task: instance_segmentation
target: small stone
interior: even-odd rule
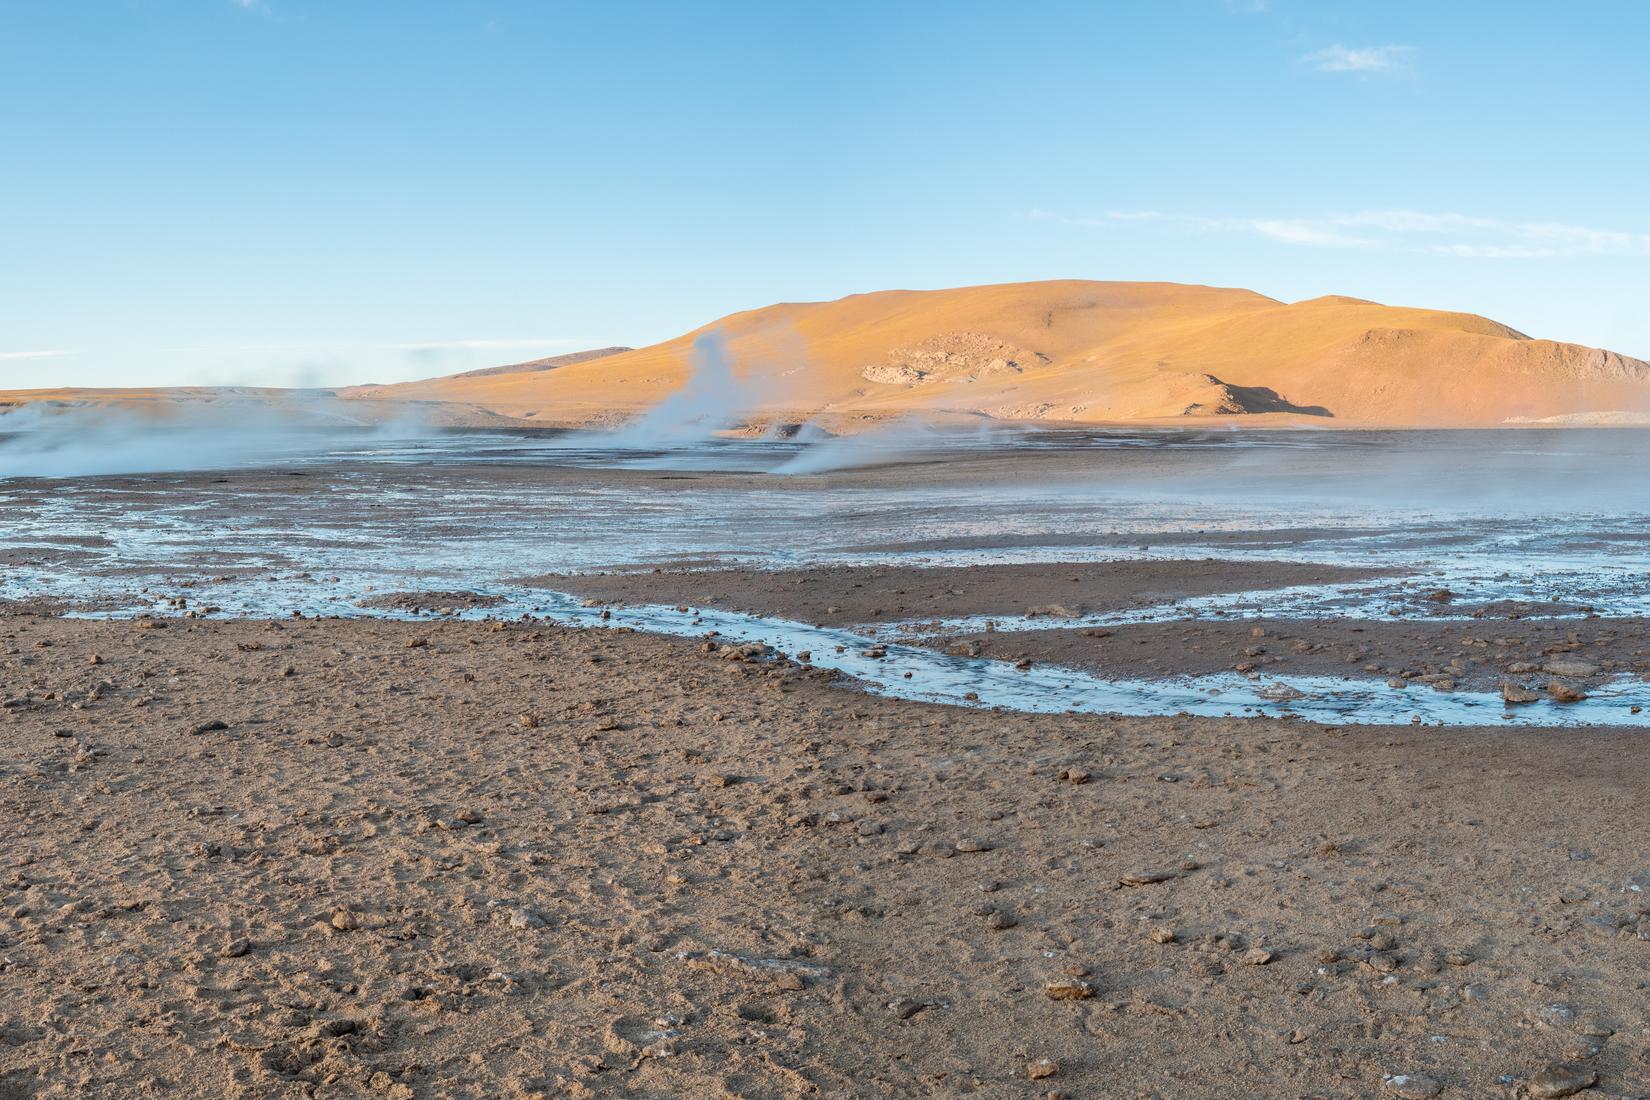
[[[1091,773],[1082,767],[1073,767],[1067,769],[1061,774],[1061,778],[1070,783],[1080,785],[1089,782],[1091,778]]]
[[[252,949],[249,939],[243,937],[234,939],[225,944],[220,951],[220,956],[224,958],[237,958],[245,956]]]
[[[542,915],[533,909],[525,907],[520,907],[509,911],[508,924],[511,929],[526,930],[544,928],[548,923]]]
[[[1548,693],[1556,702],[1565,703],[1573,703],[1583,701],[1588,697],[1586,692],[1578,688],[1556,679],[1549,683],[1547,689]]]
[[[1444,954],[1444,961],[1452,966],[1461,967],[1471,965],[1475,960],[1475,956],[1465,951],[1452,951]]]
[[[1166,870],[1140,870],[1125,874],[1118,880],[1122,885],[1134,887],[1165,882],[1174,877],[1176,873]]]
[[[1443,1087],[1438,1080],[1422,1074],[1394,1074],[1385,1078],[1384,1083],[1387,1092],[1404,1100],[1426,1100],[1439,1094]]]
[[[332,928],[338,931],[351,931],[359,928],[359,918],[350,910],[340,908],[332,914],[330,922]]]
[[[1502,694],[1504,702],[1508,704],[1527,704],[1539,701],[1541,697],[1539,693],[1506,680],[1502,685]]]
[[[986,918],[987,928],[998,931],[1014,928],[1018,923],[1017,918],[1010,912],[1000,909],[994,909]]]
[[[1580,660],[1563,659],[1546,662],[1543,667],[1543,671],[1560,676],[1582,678],[1594,675],[1599,671],[1598,666],[1592,663]]]
[[[1149,934],[1149,938],[1153,943],[1166,945],[1176,942],[1177,936],[1174,930],[1165,926],[1158,926],[1153,928]]]
[[[1552,1100],[1573,1095],[1597,1083],[1597,1074],[1588,1067],[1566,1063],[1555,1063],[1533,1076],[1529,1083],[1530,1096],[1536,1100]]]
[[[897,1019],[904,1020],[909,1019],[928,1006],[927,1002],[905,997],[901,997],[889,1002],[887,1008]]]
[[[956,851],[962,853],[976,853],[990,851],[994,848],[992,843],[982,838],[974,837],[959,839],[954,846]]]
[[[1093,983],[1080,978],[1063,977],[1050,980],[1045,984],[1044,993],[1051,1000],[1085,1000],[1093,998],[1097,992]]]
[[[1051,1059],[1041,1058],[1029,1063],[1027,1067],[1027,1077],[1032,1080],[1039,1080],[1051,1077],[1058,1073],[1059,1068],[1057,1063]]]
[[[224,731],[229,729],[228,724],[221,720],[212,720],[195,725],[192,730],[192,734],[199,735],[211,732]]]
[[[1256,966],[1263,966],[1269,963],[1274,957],[1273,952],[1258,946],[1251,948],[1243,954],[1242,958],[1245,963]]]
[[[1377,952],[1369,957],[1365,964],[1378,973],[1392,973],[1398,969],[1400,962],[1396,955],[1390,952]]]

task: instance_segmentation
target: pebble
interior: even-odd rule
[[[220,951],[220,956],[224,958],[237,958],[245,956],[251,950],[251,942],[245,937],[229,941]]]
[[[1257,946],[1249,949],[1242,957],[1243,961],[1249,965],[1262,966],[1268,964],[1274,957],[1272,952],[1264,948]]]
[[[1053,1000],[1085,1000],[1093,998],[1097,991],[1093,983],[1080,978],[1063,977],[1049,980],[1044,987],[1045,996]]]
[[[1150,931],[1149,937],[1152,942],[1158,944],[1171,944],[1176,942],[1177,936],[1174,930],[1165,926],[1157,926]]]
[[[331,927],[338,931],[351,931],[359,928],[359,918],[351,911],[347,909],[338,909],[332,915],[330,921]]]
[[[920,1001],[910,998],[902,997],[889,1002],[887,1008],[895,1017],[901,1020],[909,1019],[928,1006],[926,1002]]]
[[[982,838],[974,837],[959,839],[954,845],[955,851],[963,853],[976,853],[990,851],[994,848],[992,843]]]
[[[1385,1078],[1384,1083],[1387,1092],[1404,1100],[1426,1100],[1439,1094],[1444,1086],[1434,1078],[1421,1074],[1394,1074]]]
[[[525,930],[544,928],[548,923],[542,915],[533,909],[525,907],[519,907],[510,911],[508,922],[511,929]]]
[[[1511,682],[1502,682],[1502,694],[1504,702],[1511,704],[1525,704],[1537,702],[1541,697],[1539,693]]]
[[[1045,1058],[1041,1058],[1029,1063],[1027,1067],[1027,1077],[1032,1080],[1039,1080],[1051,1077],[1058,1073],[1059,1067],[1055,1061]]]
[[[1547,690],[1550,696],[1556,701],[1562,703],[1572,703],[1582,701],[1588,697],[1585,691],[1555,679],[1549,683]]]
[[[193,734],[198,735],[210,732],[224,731],[230,728],[228,724],[221,720],[212,720],[195,725],[192,730]]]
[[[987,928],[998,931],[1014,928],[1018,923],[1017,918],[1010,912],[1000,909],[994,909],[986,918]]]
[[[1369,957],[1365,964],[1378,973],[1391,973],[1397,970],[1399,966],[1399,959],[1390,952],[1377,952]]]
[[[1555,1063],[1535,1075],[1529,1082],[1530,1096],[1536,1100],[1552,1100],[1573,1095],[1597,1083],[1597,1074],[1588,1067],[1565,1063]]]
[[[1119,880],[1122,885],[1134,887],[1165,882],[1175,877],[1175,872],[1164,870],[1141,870],[1124,874]]]

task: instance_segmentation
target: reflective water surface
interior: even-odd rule
[[[1213,616],[1293,618],[1452,618],[1508,606],[1524,617],[1635,617],[1650,614],[1650,434],[1629,431],[1465,433],[1007,431],[853,440],[710,440],[672,451],[622,447],[589,435],[319,436],[198,471],[0,479],[0,599],[56,598],[85,616],[175,612],[174,597],[224,615],[401,615],[369,604],[375,593],[449,590],[490,596],[489,616],[546,615],[567,622],[760,639],[847,673],[886,694],[1028,710],[1073,709],[1135,714],[1291,713],[1322,722],[1638,724],[1648,684],[1622,681],[1576,705],[1530,704],[1504,718],[1501,700],[1468,692],[1399,691],[1371,681],[1301,677],[1105,680],[1055,668],[1024,671],[893,643],[881,660],[862,656],[870,634],[888,643],[968,630],[1046,629],[1047,621],[998,616],[836,630],[721,612],[632,607],[606,619],[530,579],[546,573],[677,563],[787,568],[824,563],[939,564],[1209,558],[1371,565],[1397,570],[1378,580],[1210,596],[1062,622],[1075,627]],[[1416,597],[1438,587],[1456,594],[1444,605]]]

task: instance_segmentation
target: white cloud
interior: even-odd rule
[[[1336,73],[1353,73],[1363,75],[1405,75],[1412,71],[1416,51],[1414,47],[1402,45],[1386,45],[1377,47],[1349,48],[1339,43],[1303,56],[1299,61],[1318,71]]]
[[[1249,234],[1299,246],[1374,249],[1493,259],[1523,259],[1591,255],[1650,255],[1650,233],[1607,229],[1550,221],[1518,221],[1453,213],[1435,213],[1401,209],[1379,209],[1291,218],[1216,217],[1145,211],[1110,211],[1100,216],[1068,217],[1034,209],[1023,217],[1088,228],[1105,228],[1128,224],[1155,223],[1189,232]]]
[[[65,349],[54,349],[56,350],[0,352],[0,361],[13,361],[46,359],[63,357],[77,354],[73,351]]]

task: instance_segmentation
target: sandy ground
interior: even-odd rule
[[[516,625],[346,622],[103,624],[13,615],[0,625],[0,1096],[583,1097],[1170,1097],[1559,1096],[1596,1080],[1591,1096],[1650,1093],[1650,829],[1644,817],[1648,741],[1632,732],[1329,729],[1300,723],[1009,715],[872,698],[803,670],[728,659],[693,642]]]

